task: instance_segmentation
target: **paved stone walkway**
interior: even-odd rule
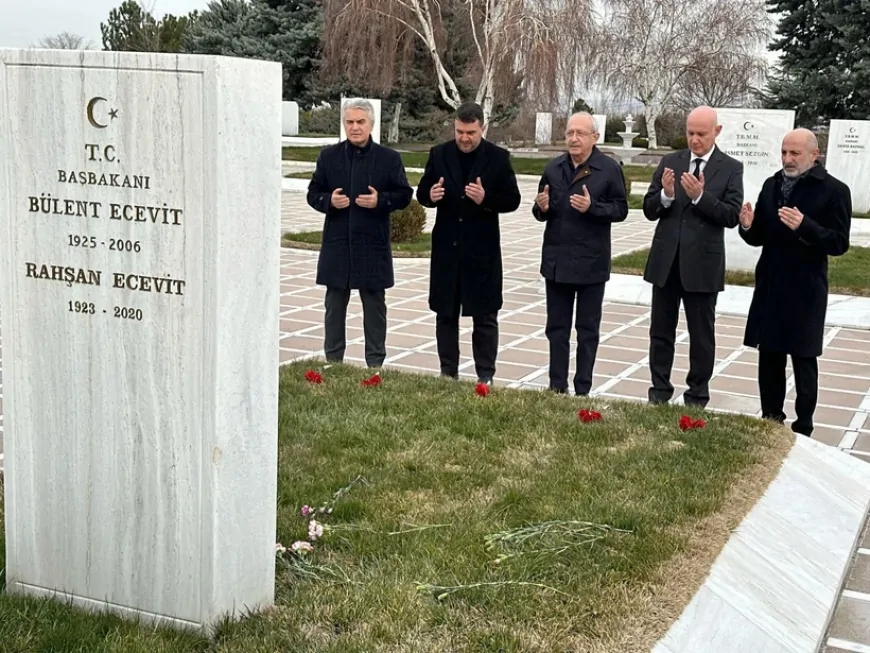
[[[544,335],[545,300],[543,283],[538,272],[542,227],[529,212],[537,186],[525,178],[519,182],[524,201],[516,213],[503,217],[502,226],[505,278],[505,304],[500,316],[500,343],[496,383],[502,386],[537,389],[547,387],[547,342]],[[826,351],[820,362],[820,393],[814,438],[870,461],[870,331],[832,327],[826,330]],[[427,308],[429,259],[395,259],[397,285],[388,292],[387,367],[424,374],[438,374],[433,314]],[[648,383],[649,307],[607,302],[601,328],[601,343],[595,368],[593,395],[607,398],[645,400]],[[284,249],[281,256],[281,325],[280,358],[282,363],[322,354],[323,289],[314,285],[316,252]],[[756,352],[741,345],[745,321],[743,317],[721,316],[717,318],[717,360],[711,385],[710,410],[758,415]],[[828,650],[870,652],[870,538],[866,535],[862,550],[858,555],[850,582],[833,621],[829,644],[840,646]],[[649,246],[654,225],[644,219],[640,211],[632,211],[627,221],[613,227],[613,256]],[[304,193],[284,192],[282,225],[284,231],[320,230],[323,218],[306,205]],[[364,363],[361,305],[357,296],[352,296],[348,317],[348,362]],[[681,317],[673,378],[679,401],[688,367],[688,333]],[[461,375],[474,379],[470,337],[470,319],[461,319]],[[793,417],[794,385],[791,377],[786,412]],[[428,229],[434,220],[434,211],[429,211]],[[2,406],[0,402],[0,433],[2,429]]]

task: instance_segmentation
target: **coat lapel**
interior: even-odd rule
[[[489,162],[488,153],[488,149],[486,141],[482,140],[478,148],[478,152],[471,170],[469,178],[465,183],[471,183],[484,172]]]
[[[716,147],[715,147],[711,156],[704,169],[703,174],[705,182],[705,185],[718,173],[721,168],[721,164],[723,159],[721,151]]]
[[[461,179],[461,167],[458,156],[458,147],[454,141],[445,149],[446,165],[448,175],[453,181],[457,188],[464,189],[466,182]]]

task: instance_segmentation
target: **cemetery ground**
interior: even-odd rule
[[[276,607],[266,612],[221,625],[214,639],[133,625],[111,616],[85,614],[58,603],[0,595],[0,643],[14,651],[160,652],[221,651],[256,652],[459,651],[648,651],[692,597],[730,534],[771,481],[794,436],[783,427],[741,415],[708,416],[676,406],[650,408],[634,402],[580,399],[501,388],[479,396],[473,383],[448,381],[431,375],[386,371],[380,385],[364,387],[365,369],[347,364],[325,368],[312,360],[286,365],[280,373],[278,541],[288,549],[278,554]],[[325,529],[306,554],[292,553],[292,542],[308,539],[309,522],[300,512],[304,505],[332,510],[312,515]],[[707,423],[683,430],[679,422],[685,413]],[[577,416],[582,408],[599,411],[601,418],[585,421]],[[306,379],[308,370],[318,371],[323,379]]]

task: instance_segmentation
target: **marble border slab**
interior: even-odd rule
[[[797,437],[776,478],[727,542],[697,594],[662,639],[653,648],[651,653],[696,653],[701,650],[722,653],[817,653],[822,643],[870,509],[870,465],[809,438]]]

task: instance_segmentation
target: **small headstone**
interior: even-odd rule
[[[363,98],[368,100],[373,106],[375,114],[375,122],[371,136],[373,142],[381,143],[381,135],[382,101],[379,99]],[[343,121],[343,120],[340,116],[340,141],[344,141],[347,137]],[[342,98],[342,104],[347,98]]]
[[[549,145],[552,141],[552,113],[546,112],[536,112],[535,139],[535,145]]]
[[[727,108],[717,108],[717,113],[722,130],[717,140],[718,147],[727,154],[743,162],[744,200],[755,206],[764,181],[782,167],[781,153],[782,139],[794,126],[794,111]],[[736,228],[725,230],[726,256],[726,268],[733,270],[754,270],[761,249],[748,246],[740,237]]]
[[[870,121],[862,120],[831,120],[826,155],[825,166],[830,173],[848,185],[852,196],[853,211],[865,213],[870,211],[870,184],[867,179],[870,175]]]
[[[607,119],[607,114],[592,114],[596,122],[599,133],[599,137],[596,144],[603,144],[605,141],[605,135]]]
[[[281,174],[281,66],[277,63],[222,57],[98,51],[0,50],[0,300],[2,307],[7,592],[51,598],[144,620],[197,629],[272,604],[274,592],[277,465],[277,395]]]
[[[299,107],[298,103],[291,101],[282,101],[282,136],[297,136],[299,133]]]

